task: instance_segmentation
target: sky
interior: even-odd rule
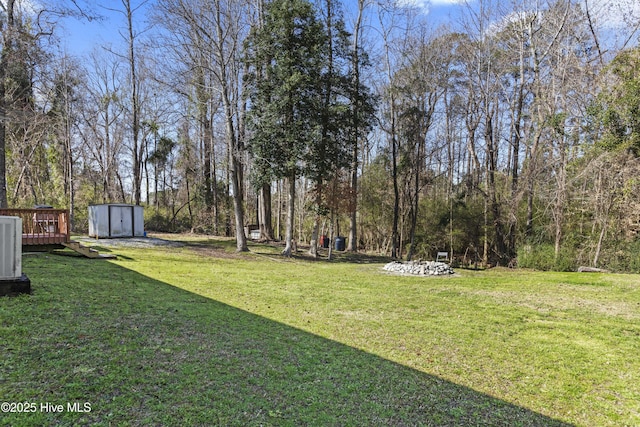
[[[599,25],[608,28],[613,28],[626,27],[629,20],[637,22],[640,18],[640,0],[573,0],[574,3],[580,4],[583,8],[587,5],[592,15],[599,21]],[[446,20],[448,14],[453,14],[463,5],[477,3],[477,0],[398,0],[399,3],[417,7],[423,10],[425,14],[431,15],[438,20]],[[502,4],[507,7],[511,4],[518,4],[518,0],[508,0],[506,1],[494,0],[494,4]],[[520,0],[525,5],[533,8],[539,2],[530,0],[526,1]],[[542,5],[546,1],[539,1]]]
[[[67,19],[62,34],[62,47],[71,54],[80,55],[90,52],[94,47],[110,43],[118,44],[122,39],[118,33],[119,29],[124,28],[124,20],[121,14],[102,8],[96,10],[106,18],[102,21],[87,22],[74,19]],[[611,29],[628,28],[625,18],[640,21],[640,0],[573,0],[582,3],[587,2],[593,15],[597,18],[601,27]],[[417,7],[434,27],[446,23],[456,24],[461,10],[467,3],[473,5],[480,0],[396,0],[401,4]],[[491,0],[496,4],[507,6],[520,1],[527,5],[536,3],[536,1],[512,0]],[[115,8],[119,2],[112,0],[106,0],[106,4],[113,3]],[[43,1],[47,0],[23,0],[28,2]],[[140,12],[139,16],[143,19],[144,15]],[[544,4],[546,0],[539,0]],[[134,4],[140,3],[134,0]],[[0,0],[1,4],[5,0]]]
[[[79,55],[91,52],[93,49],[110,43],[115,44],[119,43],[124,39],[120,36],[119,32],[125,29],[125,24],[124,16],[120,13],[112,11],[102,7],[97,7],[95,12],[104,18],[88,21],[85,19],[81,20],[74,18],[69,18],[65,19],[64,26],[62,30],[62,43],[63,48],[73,54]],[[115,8],[121,2],[112,1]],[[145,14],[140,14],[142,20]]]
[[[452,6],[458,6],[464,4],[464,0],[397,0],[400,5],[404,4],[422,9],[425,14],[437,14],[439,15],[443,13],[449,12],[453,9]]]
[[[116,43],[122,40],[117,31],[124,27],[123,15],[98,6],[97,10],[99,14],[104,15],[105,20],[89,22],[70,18],[66,19],[62,30],[63,48],[74,54],[80,54],[89,52],[95,47],[109,42]],[[399,4],[416,7],[425,15],[439,23],[448,21],[452,12],[459,8],[461,0],[398,0]],[[112,1],[115,7],[119,2]],[[28,0],[32,1],[47,1],[45,0]],[[144,14],[139,14],[142,19]],[[137,4],[135,0],[131,3]],[[348,3],[351,0],[344,0]]]

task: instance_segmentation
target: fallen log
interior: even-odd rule
[[[578,272],[595,273],[606,273],[610,272],[608,270],[599,268],[593,267],[580,266],[578,269]]]

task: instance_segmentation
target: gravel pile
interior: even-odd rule
[[[450,265],[445,263],[432,261],[415,261],[403,262],[395,261],[387,264],[382,268],[385,270],[394,273],[427,276],[438,276],[455,274]]]
[[[85,242],[89,244],[102,246],[103,247],[124,247],[145,248],[161,246],[180,247],[184,246],[185,243],[150,237],[140,237],[118,238],[105,238],[97,239],[86,237],[76,239],[81,243]]]

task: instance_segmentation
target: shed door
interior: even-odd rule
[[[110,212],[110,223],[111,237],[131,237],[133,232],[133,214],[131,206],[109,206]]]

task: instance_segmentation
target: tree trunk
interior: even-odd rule
[[[242,164],[240,160],[240,152],[242,148],[239,142],[239,135],[235,132],[234,123],[235,112],[231,102],[231,91],[230,84],[227,77],[227,68],[226,58],[223,50],[222,43],[224,39],[222,26],[220,4],[216,4],[218,46],[216,46],[216,52],[219,62],[219,82],[221,86],[221,94],[225,113],[226,133],[228,145],[234,212],[235,220],[236,248],[238,252],[244,251],[248,251],[246,236],[244,230],[243,176]]]
[[[233,201],[235,222],[236,246],[236,250],[239,252],[248,251],[246,236],[244,232],[244,208],[241,195],[237,196],[234,194]],[[239,175],[236,170],[239,166],[237,160],[232,160],[234,171],[232,171],[232,186],[234,193],[242,189],[241,188],[239,180]]]
[[[232,115],[230,110],[230,105],[225,94],[225,107],[229,106],[226,110],[227,112],[227,127],[229,146],[230,177],[233,195],[233,204],[235,221],[236,247],[237,252],[248,251],[246,236],[244,230],[244,211],[242,187],[242,177],[241,170],[242,166],[238,158],[237,149],[235,143],[235,134],[233,130]]]
[[[410,212],[410,218],[411,222],[410,227],[410,236],[409,234],[410,244],[407,256],[407,261],[411,260],[415,251],[415,246],[416,242],[415,237],[419,207],[420,180],[422,160],[422,147],[423,145],[421,141],[417,141],[417,149],[415,165],[415,171],[413,185],[414,196]]]
[[[0,72],[0,150],[0,208],[7,208],[8,206],[7,200],[6,163],[6,126],[4,118],[6,115],[6,111],[4,99],[4,80],[3,75],[4,73]]]
[[[391,118],[391,138],[392,170],[392,177],[394,197],[393,220],[392,231],[391,254],[391,258],[397,258],[401,255],[398,252],[399,248],[398,235],[399,212],[400,196],[398,182],[397,148],[395,114],[395,100],[392,94],[391,101],[391,110],[390,114]]]
[[[554,206],[555,238],[554,253],[554,257],[557,262],[560,252],[563,233],[563,229],[565,213],[565,206],[567,189],[566,168],[566,163],[567,161],[565,151],[564,136],[560,136],[561,140],[559,148],[559,169],[556,173],[557,189],[556,194],[556,198]]]
[[[335,242],[335,235],[336,237],[334,225],[335,219],[335,214],[333,209],[331,209],[330,215],[329,236],[330,243],[329,245],[327,259],[329,262],[332,258],[333,252],[333,244],[331,244]]]
[[[312,229],[312,234],[310,242],[309,255],[317,259],[318,253],[318,239],[319,235],[320,215],[316,213],[314,216],[314,223]]]
[[[269,241],[274,240],[273,226],[272,225],[271,188],[271,184],[263,184],[260,190],[258,203],[259,223],[261,238]]]
[[[277,184],[277,206],[278,204],[277,211],[276,237],[276,240],[282,240],[282,225],[281,227],[282,219],[282,201],[283,183],[282,179],[278,179]]]
[[[69,94],[66,90],[64,99],[65,103],[64,148],[65,177],[68,201],[69,203],[69,230],[72,231],[75,229],[75,180],[74,163],[72,142],[71,129],[71,113],[72,115],[71,104],[69,98]]]
[[[351,187],[351,211],[349,214],[350,226],[347,250],[353,252],[357,252],[358,248],[357,221],[358,181],[358,169],[359,163],[358,159],[359,149],[360,115],[359,107],[360,71],[360,60],[359,56],[361,23],[365,5],[365,0],[358,0],[358,12],[356,22],[354,26],[353,35],[352,60],[354,76],[354,88],[356,92],[354,105],[353,118],[353,140],[350,183]]]
[[[12,36],[14,31],[14,8],[15,0],[8,0],[6,3],[6,9],[5,13],[7,22],[6,28],[3,28],[3,44],[0,59],[0,208],[8,208],[7,191],[6,168],[6,124],[8,120],[7,116],[9,107],[7,97],[5,84],[8,65],[13,44]]]
[[[215,193],[216,189],[215,174],[212,170],[212,165],[215,161],[213,147],[212,125],[209,116],[209,96],[205,89],[206,85],[203,70],[199,68],[196,71],[196,97],[198,116],[198,120],[200,127],[200,142],[202,154],[202,175],[204,182],[204,196],[205,208],[207,212],[211,212],[218,207],[215,199]],[[218,224],[216,219],[214,219],[214,231],[217,233]]]
[[[310,243],[309,254],[315,258],[317,258],[318,241],[320,221],[321,216],[317,210],[314,215],[314,222],[312,230],[312,234]],[[316,200],[315,202],[318,209],[320,208],[322,201],[322,192],[321,194],[322,183],[321,182],[317,184],[318,188],[316,190]]]
[[[487,145],[487,194],[489,206],[493,217],[493,223],[495,234],[495,247],[498,257],[498,261],[504,265],[508,263],[510,256],[507,252],[504,233],[500,203],[498,199],[495,175],[497,171],[496,158],[497,158],[496,147],[494,139],[492,111],[489,111],[486,122],[485,137],[485,141]]]
[[[133,9],[132,11],[130,0],[122,0],[125,9],[124,13],[127,19],[128,39],[128,56],[131,85],[131,100],[132,116],[131,120],[132,144],[131,148],[133,157],[132,161],[133,171],[133,182],[134,204],[139,206],[141,199],[142,167],[142,162],[143,144],[139,142],[140,126],[139,122],[140,106],[140,101],[138,93],[138,87],[135,48],[135,36],[133,30]]]
[[[608,222],[605,218],[604,224],[603,222],[602,226],[597,244],[595,253],[594,258],[592,264],[593,267],[596,268],[598,267],[599,258],[603,242],[607,231]]]
[[[351,195],[352,199],[351,204],[351,210],[349,213],[349,218],[350,224],[348,242],[347,250],[353,252],[358,252],[357,216],[358,182],[358,145],[356,141],[355,145],[352,164],[351,177]]]
[[[288,257],[292,256],[293,246],[293,238],[295,215],[295,185],[296,177],[294,172],[287,179],[288,183],[288,187],[287,210],[287,222],[286,226],[285,247],[282,254]]]

